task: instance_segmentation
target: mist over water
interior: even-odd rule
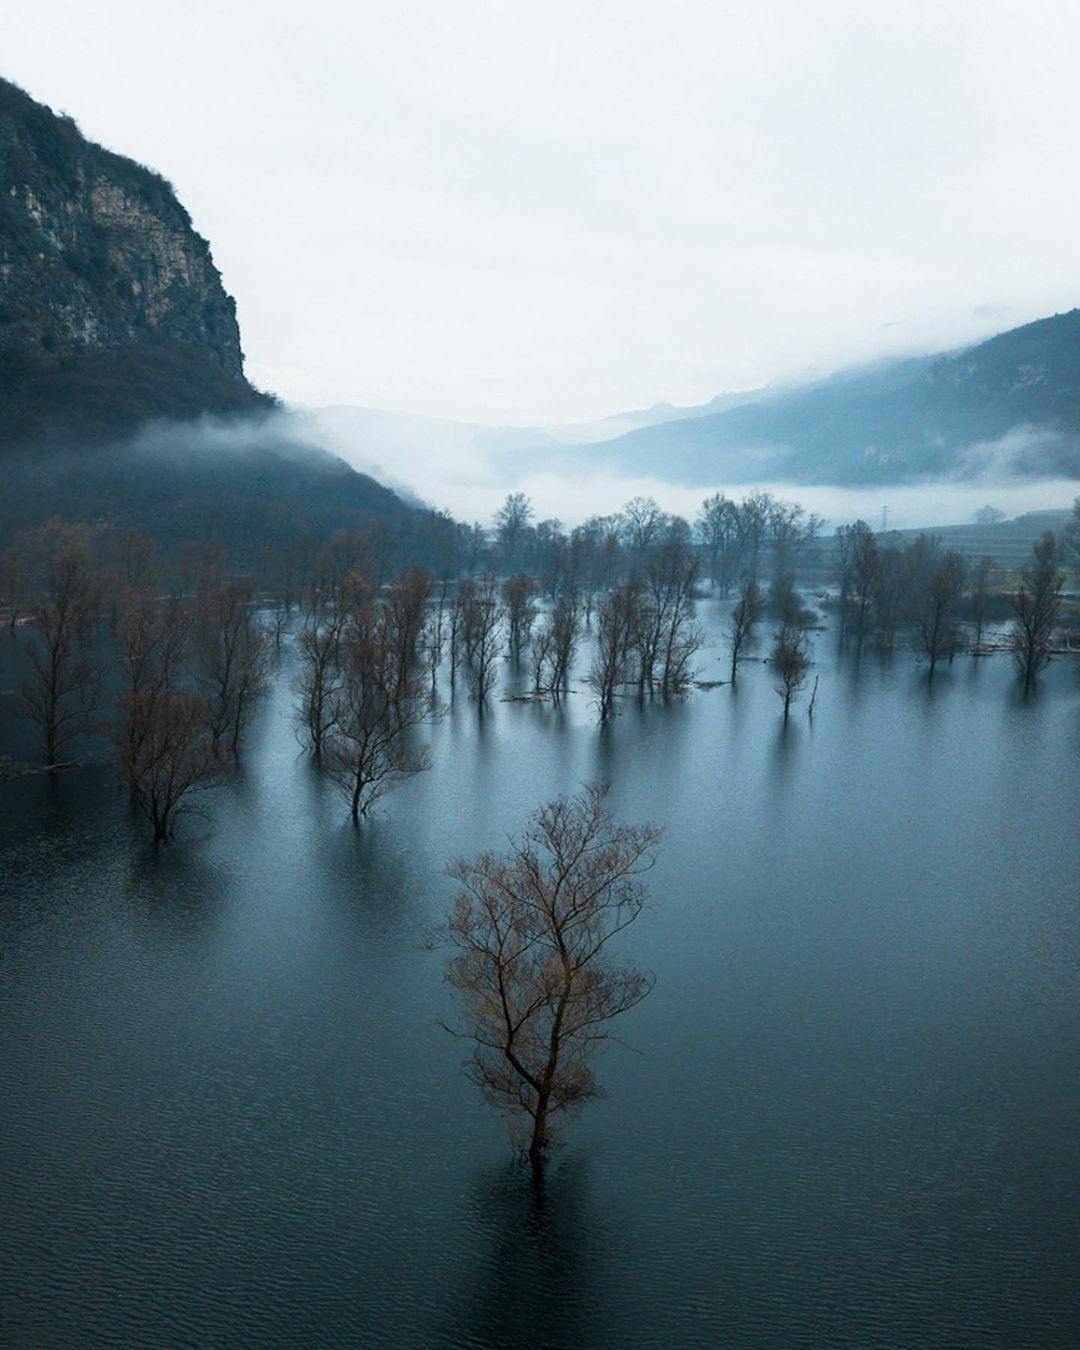
[[[496,452],[431,432],[408,441],[396,441],[391,453],[381,453],[377,439],[363,440],[311,420],[299,419],[291,424],[305,437],[322,444],[360,470],[464,521],[489,522],[509,491],[524,491],[531,499],[537,519],[557,519],[570,529],[594,515],[612,515],[634,496],[651,496],[667,511],[693,521],[704,498],[718,491],[738,499],[759,489],[798,503],[822,517],[830,529],[862,518],[878,529],[886,507],[888,528],[930,527],[969,523],[977,509],[992,504],[1010,517],[1030,511],[1067,508],[1080,493],[1080,479],[1026,477],[1014,471],[1014,459],[999,455],[984,455],[987,469],[963,476],[864,488],[767,480],[718,481],[704,486],[688,486],[658,477],[620,473],[604,462],[605,446],[595,444],[595,467],[590,465],[591,445],[580,448],[581,465],[545,469],[546,447]]]
[[[876,528],[938,527],[970,523],[976,510],[990,504],[1011,517],[1031,511],[1067,509],[1080,493],[1080,478],[1039,476],[1039,464],[1055,435],[1020,426],[996,441],[974,444],[957,453],[958,473],[932,479],[858,487],[785,481],[782,475],[765,479],[717,477],[716,482],[691,486],[660,475],[623,472],[611,461],[612,447],[596,424],[590,441],[574,446],[572,459],[558,442],[558,431],[537,430],[532,444],[529,429],[473,426],[365,409],[346,409],[286,412],[276,424],[284,435],[331,451],[355,468],[411,498],[448,512],[461,521],[489,523],[508,492],[524,491],[531,499],[537,519],[555,519],[570,529],[594,515],[612,515],[634,496],[653,496],[664,510],[693,521],[704,499],[718,491],[738,499],[759,489],[799,503],[825,520],[828,531],[861,518]]]
[[[571,528],[593,515],[612,514],[635,495],[653,496],[663,509],[692,521],[699,512],[703,499],[717,491],[739,499],[758,489],[797,503],[825,518],[827,531],[860,518],[880,529],[883,509],[887,508],[887,527],[899,529],[970,523],[975,511],[989,503],[1011,516],[1030,511],[1068,508],[1080,491],[1080,480],[1065,479],[1013,482],[939,480],[923,483],[860,488],[785,483],[775,481],[726,483],[691,488],[648,477],[627,477],[611,474],[524,474],[503,487],[449,481],[441,484],[429,495],[460,519],[489,521],[508,490],[522,490],[531,498],[538,518],[556,518]]]

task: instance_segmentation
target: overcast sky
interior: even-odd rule
[[[1080,303],[1080,82],[1076,75],[1080,10],[1062,1],[762,0],[740,4],[659,0],[438,0],[149,3],[145,0],[4,0],[4,72],[41,100],[74,115],[86,134],[157,168],[173,181],[237,299],[250,377],[294,402],[363,404],[488,421],[581,420],[663,399],[680,403],[885,353],[950,346]]]

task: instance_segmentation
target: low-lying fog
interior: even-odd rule
[[[994,505],[1010,517],[1034,510],[1067,508],[1080,492],[1079,480],[1044,480],[1021,484],[980,483],[939,481],[871,489],[783,483],[718,483],[708,488],[675,485],[651,478],[582,473],[553,475],[523,474],[511,487],[525,492],[532,501],[538,519],[557,518],[570,528],[593,515],[612,514],[634,496],[652,496],[665,510],[693,521],[704,498],[716,491],[740,498],[759,488],[782,498],[795,501],[824,518],[829,530],[862,517],[875,528],[880,528],[885,507],[890,530],[970,523],[976,510],[985,505]],[[426,498],[461,519],[489,521],[509,489],[448,479],[429,486]]]
[[[488,522],[509,491],[523,491],[530,497],[538,519],[554,518],[571,528],[593,515],[612,514],[635,495],[652,496],[666,510],[693,520],[703,499],[717,490],[739,498],[759,488],[798,502],[825,519],[831,529],[861,517],[879,529],[886,508],[889,529],[969,523],[978,509],[990,504],[1011,517],[1030,511],[1067,508],[1080,493],[1080,479],[1025,479],[1004,471],[1000,458],[985,474],[904,484],[854,488],[766,481],[719,481],[708,486],[686,486],[650,476],[620,475],[608,466],[544,469],[545,449],[490,449],[461,434],[390,436],[383,445],[345,433],[339,424],[306,417],[298,422],[307,436],[380,481],[466,521]]]

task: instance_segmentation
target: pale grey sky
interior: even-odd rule
[[[1075,148],[1080,121],[1080,9],[1060,0],[814,0],[762,0],[737,5],[694,0],[361,0],[357,3],[121,0],[3,0],[4,72],[38,98],[75,116],[87,135],[150,164],[172,179],[237,299],[251,378],[294,402],[364,404],[487,421],[582,420],[660,399],[697,403],[717,392],[892,352],[946,347],[1080,303],[1080,187]]]

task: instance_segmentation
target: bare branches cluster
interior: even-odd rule
[[[824,522],[797,504],[783,501],[765,492],[756,492],[738,502],[722,494],[715,494],[704,501],[696,523],[696,532],[705,553],[713,583],[725,599],[734,585],[760,581],[763,562],[769,555],[774,575],[781,576],[796,569],[800,557],[819,535]]]
[[[485,854],[453,864],[450,870],[459,892],[440,939],[451,948],[446,978],[457,994],[462,1019],[456,1033],[474,1044],[466,1069],[487,1100],[502,1112],[536,1164],[540,1163],[554,1135],[599,1091],[592,1066],[596,1054],[612,1036],[614,1021],[644,999],[653,987],[653,977],[615,956],[609,944],[641,914],[648,898],[640,877],[653,865],[662,833],[653,825],[619,825],[606,806],[606,787],[592,785],[575,797],[553,800],[540,809],[506,855]]]
[[[431,605],[432,583],[427,573],[414,568],[390,584],[382,598],[355,569],[360,556],[350,552],[338,560],[344,570],[338,577],[324,576],[317,600],[307,606],[308,621],[296,638],[300,669],[295,684],[299,725],[311,752],[345,795],[353,821],[359,820],[391,787],[427,767],[428,751],[416,742],[416,729],[438,714],[427,681],[431,647],[437,650],[431,679],[441,656],[445,590],[436,609]]]
[[[1007,640],[1025,689],[1030,687],[1051,656],[1054,632],[1060,615],[1065,566],[1070,552],[1070,525],[1058,536],[1048,531],[1035,543],[1031,561],[1010,585],[992,558],[984,556],[968,563],[957,551],[943,548],[939,538],[921,533],[906,544],[877,536],[863,520],[837,530],[833,566],[838,587],[841,636],[850,635],[858,649],[870,637],[884,650],[891,650],[902,633],[908,633],[915,649],[926,658],[931,679],[940,661],[950,661],[968,645],[976,655],[984,652],[984,632],[993,607],[1012,615]]]
[[[1054,534],[1047,531],[1035,545],[1033,561],[1022,574],[1019,588],[1011,598],[1014,617],[1010,633],[1010,644],[1017,670],[1026,688],[1030,688],[1038,674],[1049,661],[1051,640],[1061,606],[1064,576],[1060,566],[1061,548]]]

